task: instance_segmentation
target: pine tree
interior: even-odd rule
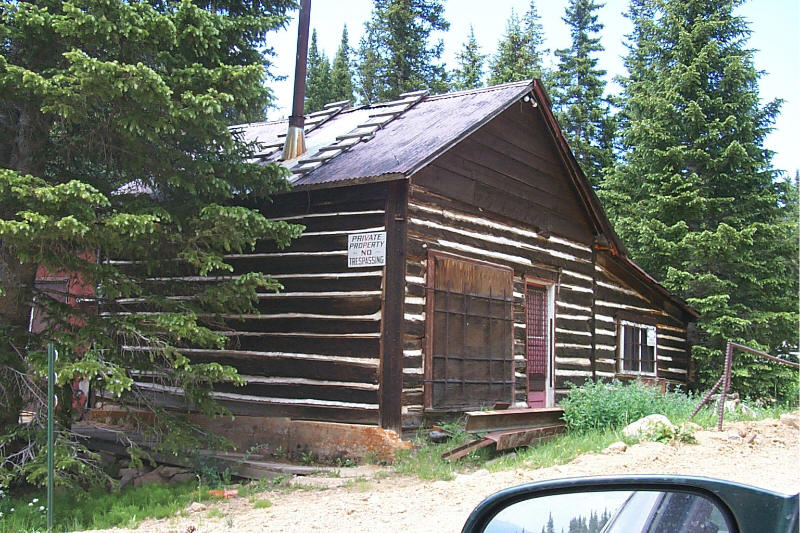
[[[753,65],[753,52],[747,48],[748,23],[733,14],[739,0],[689,0],[682,2],[639,0],[630,12],[634,25],[627,62],[631,75],[623,80],[623,160],[608,177],[600,193],[618,232],[639,264],[700,312],[699,343],[692,352],[702,386],[708,386],[720,376],[725,341],[732,340],[773,353],[785,353],[797,347],[798,313],[797,223],[791,212],[791,190],[778,181],[764,140],[779,110],[779,101],[760,106],[758,92],[759,73]],[[732,388],[743,395],[786,398],[797,394],[796,377],[783,367],[755,362],[743,354],[736,354]]]
[[[603,27],[598,21],[596,11],[601,7],[592,0],[570,0],[563,19],[570,29],[571,41],[570,48],[556,50],[555,53],[559,60],[558,67],[553,73],[551,78],[553,107],[562,129],[573,152],[590,182],[596,187],[602,180],[603,170],[612,166],[614,158],[612,149],[614,129],[608,100],[604,98],[606,70],[597,68],[598,56],[603,50],[599,35]]]
[[[286,171],[276,165],[251,163],[257,147],[243,141],[229,126],[238,121],[262,120],[269,102],[267,59],[262,52],[267,34],[285,24],[289,1],[139,2],[117,0],[73,2],[16,0],[0,3],[0,345],[0,479],[5,485],[21,481],[43,483],[47,343],[54,343],[60,354],[56,364],[58,401],[55,455],[56,485],[83,484],[100,471],[90,452],[72,435],[72,379],[89,379],[95,389],[111,394],[118,405],[154,409],[144,393],[134,385],[134,369],[178,389],[188,405],[209,415],[220,412],[209,396],[215,382],[243,383],[233,367],[189,359],[182,348],[222,348],[229,339],[203,322],[216,313],[253,313],[257,292],[280,287],[264,273],[239,272],[235,278],[193,287],[193,299],[169,300],[164,295],[184,294],[189,285],[170,276],[224,274],[233,270],[225,255],[250,251],[258,239],[274,240],[280,247],[299,234],[300,227],[265,219],[257,210],[243,206],[287,188]],[[65,303],[65,295],[42,289],[34,283],[37,267],[71,279],[69,283],[98,288],[90,301]],[[197,449],[185,427],[158,414],[159,427],[171,429],[172,451]],[[47,317],[40,332],[27,330],[33,302]],[[17,424],[21,404],[35,413],[31,423]]]
[[[524,26],[513,9],[507,23],[505,34],[498,45],[498,50],[490,62],[490,73],[488,85],[494,85],[521,80],[544,77],[543,62],[543,57],[548,51],[543,48],[544,38],[539,15],[535,5],[535,1],[531,1],[530,6],[524,17]]]
[[[308,50],[306,82],[306,90],[304,106],[304,111],[306,114],[321,110],[326,104],[332,101],[331,68],[329,60],[324,51],[319,51],[317,43],[317,33],[315,28],[312,32],[310,45]]]
[[[456,90],[473,89],[483,86],[483,66],[487,56],[480,53],[480,47],[474,35],[474,28],[470,24],[470,32],[466,42],[456,56],[459,66],[451,73],[451,89]]]
[[[450,25],[444,18],[444,9],[441,0],[375,0],[371,18],[365,25],[365,33],[359,49],[358,90],[361,99],[372,102],[396,98],[403,92],[425,89],[437,94],[447,90],[445,66],[439,63],[444,46],[441,40],[430,46],[429,41],[434,31],[446,31]]]
[[[349,45],[347,26],[344,25],[340,45],[334,58],[330,74],[331,101],[353,101],[354,91],[353,76],[351,58],[351,49]]]

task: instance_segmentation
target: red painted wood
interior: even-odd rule
[[[546,407],[546,391],[548,343],[547,304],[547,287],[532,285],[526,285],[526,341],[528,388],[528,407]]]

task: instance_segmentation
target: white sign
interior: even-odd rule
[[[386,263],[386,231],[382,232],[359,233],[348,235],[348,267],[351,268],[375,266],[384,266]]]
[[[657,335],[656,328],[652,327],[648,327],[647,330],[647,346],[656,346]]]

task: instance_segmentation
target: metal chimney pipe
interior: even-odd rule
[[[298,32],[294,86],[292,113],[289,118],[289,125],[283,151],[283,160],[288,160],[296,158],[306,152],[306,148],[304,136],[304,127],[305,117],[303,112],[305,93],[309,31],[311,0],[301,0],[300,12],[298,22]]]

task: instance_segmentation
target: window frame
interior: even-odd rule
[[[508,275],[508,279],[510,283],[510,294],[507,303],[508,319],[504,319],[510,324],[506,333],[509,350],[508,356],[505,360],[504,379],[498,386],[510,385],[509,398],[495,401],[507,401],[513,403],[516,389],[516,383],[514,377],[514,304],[515,300],[513,291],[514,283],[514,269],[507,266],[444,252],[429,250],[427,255],[426,280],[426,310],[424,368],[423,396],[425,412],[454,412],[475,409],[486,405],[479,400],[471,405],[460,406],[434,405],[434,343],[436,315],[436,308],[435,295],[437,291],[435,270],[437,258],[453,260],[476,266],[490,268],[501,271]]]
[[[657,326],[629,320],[621,319],[617,319],[617,373],[621,375],[656,377],[658,376],[658,351]],[[626,337],[625,332],[626,328],[633,328],[647,332],[651,331],[655,340],[652,346],[653,350],[652,361],[653,371],[642,371],[642,350],[640,349],[635,358],[638,369],[625,369],[625,347]],[[639,346],[651,346],[648,344],[641,344],[640,342]]]

